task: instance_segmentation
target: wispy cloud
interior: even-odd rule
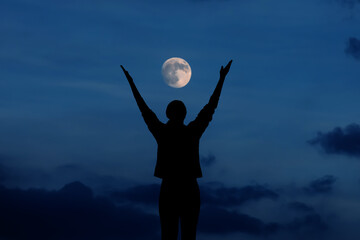
[[[309,194],[320,194],[329,193],[332,191],[334,183],[336,182],[336,177],[335,177],[331,175],[326,175],[318,179],[311,181],[309,185],[303,189]]]

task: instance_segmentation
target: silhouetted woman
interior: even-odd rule
[[[218,103],[224,80],[230,68],[232,60],[224,67],[222,66],[220,72],[220,78],[214,91],[209,101],[200,112],[194,121],[190,122],[188,125],[184,125],[184,121],[186,114],[186,108],[183,102],[176,100],[169,103],[166,110],[166,115],[169,119],[166,124],[162,123],[151,109],[147,105],[141,96],[134,83],[132,78],[122,65],[120,65],[129,83],[137,104],[150,131],[156,140],[158,145],[157,156],[157,161],[154,175],[162,179],[159,201],[159,212],[161,224],[161,228],[162,240],[177,240],[179,221],[181,225],[181,240],[196,240],[196,229],[200,207],[200,194],[197,179],[202,177],[199,159],[199,142],[202,135],[211,120]]]

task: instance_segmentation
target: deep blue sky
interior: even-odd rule
[[[69,182],[80,181],[92,190],[96,196],[105,194],[110,202],[120,208],[125,201],[131,207],[141,207],[135,214],[141,214],[155,208],[153,202],[137,201],[130,197],[133,186],[145,197],[152,185],[161,183],[153,175],[156,158],[156,143],[142,119],[119,65],[124,65],[133,77],[144,99],[162,121],[166,122],[165,109],[170,100],[181,99],[186,104],[188,112],[185,122],[190,122],[207,102],[218,80],[220,67],[233,58],[233,64],[225,83],[217,111],[201,142],[202,169],[204,177],[200,180],[205,198],[208,194],[219,199],[205,200],[203,216],[220,216],[215,222],[234,223],[235,227],[215,227],[203,220],[199,227],[199,239],[263,239],[265,234],[268,239],[356,239],[360,232],[356,226],[360,220],[360,128],[359,124],[360,80],[360,0],[259,0],[103,1],[44,1],[13,0],[0,2],[0,184],[4,186],[2,194],[11,196],[11,189],[20,188],[25,197],[35,193],[24,192],[29,188],[38,188],[45,192],[60,189]],[[170,88],[162,81],[161,64],[170,57],[183,57],[191,66],[193,75],[189,84],[181,89]],[[244,215],[258,220],[267,225],[261,230],[243,225]],[[240,200],[230,203],[221,198],[231,198],[234,193]],[[116,232],[113,236],[131,239],[128,235]],[[276,227],[266,226],[274,222]]]

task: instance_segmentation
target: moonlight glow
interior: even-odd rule
[[[176,57],[174,57],[165,61],[162,67],[162,73],[165,83],[169,85],[171,87],[177,88],[181,88],[188,84],[190,80],[191,76],[191,70],[190,66],[184,59]]]

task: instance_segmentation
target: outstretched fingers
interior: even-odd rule
[[[225,77],[229,71],[230,68],[232,63],[232,60],[230,60],[226,66],[225,65],[225,69],[222,65],[221,67],[220,74],[222,77]]]
[[[228,64],[226,65],[225,69],[229,70],[231,66],[233,60],[230,60]]]

